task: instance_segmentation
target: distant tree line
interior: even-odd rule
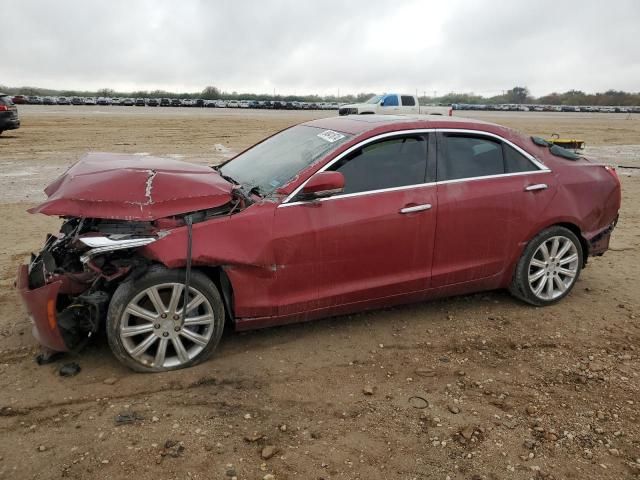
[[[525,104],[591,106],[633,106],[640,105],[640,92],[627,92],[615,90],[608,90],[604,92],[589,94],[579,90],[572,90],[562,93],[556,92],[539,97],[533,97],[527,87],[514,87],[500,95],[485,97],[471,93],[450,93],[440,97],[420,97],[421,103],[457,104]]]
[[[224,92],[214,86],[208,86],[200,92],[171,92],[163,90],[122,92],[107,88],[94,91],[66,90],[58,90],[35,87],[6,87],[0,85],[0,91],[12,95],[59,96],[146,98],[168,98],[218,100],[275,100],[313,102],[363,102],[375,94],[362,92],[355,95],[325,95],[281,95],[229,92]],[[640,91],[635,93],[615,90],[609,90],[600,93],[588,94],[579,90],[572,90],[562,93],[553,93],[539,97],[533,97],[527,87],[516,86],[500,95],[486,97],[472,93],[458,93],[452,92],[442,96],[420,96],[421,104],[518,104],[569,105],[633,106],[640,105]]]

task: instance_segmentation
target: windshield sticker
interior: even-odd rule
[[[317,136],[328,142],[332,143],[344,138],[346,136],[342,134],[331,130],[327,130],[323,132],[317,135]]]

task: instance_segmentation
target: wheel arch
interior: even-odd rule
[[[558,226],[566,228],[576,235],[579,241],[583,256],[581,268],[586,266],[589,253],[589,243],[582,234],[580,227],[576,224],[565,220],[547,224],[533,231],[530,237],[523,242],[517,253],[511,260],[505,272],[507,275],[503,278],[507,283],[511,282],[515,274],[518,262],[525,248],[537,235],[546,230],[553,227]]]
[[[589,243],[584,237],[581,230],[578,225],[568,222],[561,222],[549,226],[544,229],[549,228],[555,226],[560,226],[566,228],[576,235],[579,240],[582,251],[583,257],[582,267],[586,266],[589,253]]]

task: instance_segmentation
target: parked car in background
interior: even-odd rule
[[[232,108],[238,108],[239,106],[239,102],[236,100],[231,100],[227,102],[227,107]]]
[[[113,103],[111,98],[105,97],[98,97],[96,101],[96,104],[99,105],[110,105]]]
[[[42,98],[39,96],[28,96],[27,99],[27,103],[30,104],[42,104],[43,102]]]
[[[20,122],[17,108],[9,95],[0,92],[0,134],[6,130],[18,129],[20,126]]]
[[[135,102],[136,101],[132,98],[123,98],[125,99],[121,100],[121,105],[124,106],[134,106]]]
[[[18,269],[17,288],[34,322],[34,333],[42,344],[55,351],[75,350],[103,329],[114,355],[131,369],[147,372],[173,370],[202,362],[218,347],[225,322],[240,331],[485,290],[506,289],[522,301],[541,307],[557,303],[572,291],[589,258],[606,253],[621,203],[620,184],[615,170],[539,139],[485,122],[437,116],[371,116],[322,118],[289,128],[260,142],[219,167],[135,155],[89,154],[46,188],[47,200],[29,211],[64,218],[60,233],[48,236],[42,251]]]
[[[155,98],[150,98],[147,102],[147,106],[154,107],[155,107],[159,106],[160,102]]]
[[[12,100],[14,104],[18,105],[19,104],[27,104],[28,102],[28,100],[26,96],[22,95],[15,95]]]
[[[81,97],[75,96],[71,98],[71,104],[74,105],[84,105],[84,99]]]
[[[86,97],[84,100],[84,104],[87,105],[96,105],[96,99],[93,97]]]
[[[181,106],[181,100],[179,99],[172,99],[171,102],[171,106],[173,107],[177,107]]]
[[[46,105],[53,105],[57,104],[57,99],[54,97],[48,96],[46,96],[42,98],[42,103]]]
[[[57,104],[60,105],[68,105],[70,104],[70,100],[66,97],[62,96],[57,98]]]
[[[415,95],[390,93],[391,94],[376,95],[372,97],[364,103],[342,105],[339,110],[340,115],[384,114],[416,114],[421,113],[426,114],[447,115],[451,115],[452,111],[451,107],[431,106],[420,107],[418,99]]]
[[[143,98],[137,98],[135,101],[135,106],[145,106],[146,104],[145,99]]]
[[[225,100],[221,100],[220,98],[220,100],[216,100],[215,105],[218,108],[225,108],[227,107],[227,103]]]
[[[171,100],[168,98],[162,98],[160,101],[160,106],[163,107],[167,107],[171,105]]]

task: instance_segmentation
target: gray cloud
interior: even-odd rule
[[[590,1],[561,1],[539,0],[534,2],[453,0],[448,2],[367,0],[310,2],[287,0],[258,1],[82,0],[4,0],[3,5],[3,26],[0,30],[0,84],[14,86],[29,85],[58,88],[167,89],[197,91],[210,84],[228,91],[278,92],[284,94],[325,93],[398,90],[427,92],[470,91],[492,95],[516,85],[526,85],[537,95],[576,88],[592,92],[610,88],[640,91],[640,3],[634,0]]]

